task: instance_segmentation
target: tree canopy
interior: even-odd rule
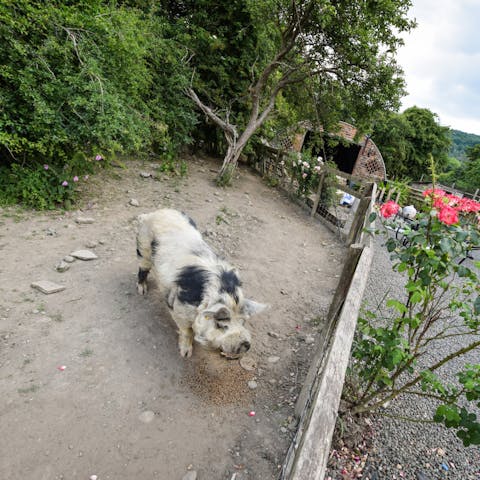
[[[225,133],[228,146],[220,176],[228,176],[249,139],[261,127],[276,108],[277,98],[292,89],[308,93],[311,102],[319,106],[316,112],[331,113],[332,110],[321,108],[326,99],[335,100],[335,114],[341,112],[361,124],[369,122],[377,111],[395,109],[403,92],[402,73],[395,60],[395,53],[401,42],[400,34],[412,28],[413,22],[406,16],[411,3],[407,0],[352,2],[348,0],[262,1],[232,2],[232,8],[249,18],[249,24],[234,22],[227,36],[241,43],[250,23],[256,35],[248,37],[248,49],[242,48],[242,57],[235,66],[244,66],[234,72],[228,71],[230,44],[222,35],[222,30],[209,31],[209,17],[192,15],[189,9],[182,9],[186,2],[173,2],[172,8],[179,13],[177,21],[199,34],[188,37],[179,35],[175,37],[194,53],[193,63],[216,65],[217,69],[197,70],[188,94],[204,114]],[[228,95],[222,98],[213,87],[211,75],[217,76],[226,71],[237,77],[236,92],[229,88]],[[204,48],[199,48],[199,38],[209,38]],[[322,118],[322,123],[329,123],[329,118]]]
[[[401,71],[394,58],[401,41],[401,34],[415,26],[407,15],[412,0],[367,0],[360,2],[345,0],[233,0],[229,2],[129,0],[78,0],[43,2],[36,0],[7,0],[0,3],[0,39],[2,43],[0,79],[0,191],[12,202],[30,195],[39,198],[46,163],[50,169],[53,200],[42,204],[50,207],[62,200],[61,176],[86,156],[150,151],[171,155],[200,135],[197,120],[224,136],[224,161],[220,176],[228,178],[245,146],[256,132],[270,136],[282,123],[291,125],[299,120],[311,120],[327,127],[342,118],[365,130],[380,112],[395,110],[404,91]]]
[[[382,153],[388,176],[398,178],[407,177],[413,180],[419,180],[422,174],[428,174],[430,165],[429,156],[432,155],[435,160],[437,170],[440,172],[445,169],[448,163],[448,152],[451,140],[449,127],[440,126],[436,114],[425,108],[413,107],[407,109],[401,114],[393,113],[382,116],[375,124],[372,137]]]
[[[466,160],[466,149],[480,143],[480,135],[473,134],[453,129],[451,129],[452,144],[449,153],[449,155],[461,161]]]
[[[451,184],[455,184],[455,187],[469,192],[474,193],[480,188],[480,143],[479,143],[466,149],[466,161],[459,165],[451,171],[443,178],[440,180],[448,182]]]

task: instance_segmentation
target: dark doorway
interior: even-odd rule
[[[345,142],[345,140],[340,140],[336,146],[329,145],[328,137],[324,143],[324,148],[318,147],[318,134],[308,131],[306,134],[303,145],[302,150],[310,149],[313,157],[321,156],[335,163],[340,171],[350,174],[352,173],[361,148],[361,146],[353,143]]]

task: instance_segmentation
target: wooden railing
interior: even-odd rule
[[[368,220],[373,209],[377,195],[377,187],[375,183],[334,170],[324,166],[316,194],[311,198],[299,199],[304,206],[311,209],[311,215],[332,226],[336,216],[329,212],[331,216],[323,214],[320,202],[323,180],[327,173],[334,174],[336,178],[341,178],[356,182],[361,185],[360,191],[338,182],[338,189],[360,198],[347,232],[343,232],[345,241],[349,246],[348,254],[324,326],[318,336],[317,348],[296,404],[295,413],[298,420],[298,427],[284,461],[279,480],[323,480],[327,464],[342,391],[358,316],[373,257],[372,237],[364,232],[366,227],[372,227]],[[278,186],[292,195],[295,190],[295,180],[289,177],[281,162],[286,153],[266,146],[256,164],[257,170],[264,175],[278,180]]]
[[[259,148],[259,154],[255,163],[255,167],[263,176],[275,181],[277,186],[287,192],[290,196],[310,210],[311,216],[315,216],[330,229],[336,233],[349,245],[357,242],[362,229],[366,211],[371,201],[373,184],[372,180],[348,174],[324,165],[319,173],[319,184],[316,192],[310,196],[302,197],[297,195],[298,185],[295,179],[289,175],[286,166],[288,152],[264,145]],[[322,191],[326,186],[324,181],[327,177],[336,179],[335,188],[340,191],[350,194],[359,200],[353,208],[348,212],[337,204],[332,206],[321,204]],[[354,183],[357,188],[351,188]],[[342,215],[338,215],[340,211]]]
[[[358,316],[373,257],[373,247],[371,237],[363,233],[363,227],[370,226],[367,221],[375,201],[376,185],[373,185],[369,201],[362,224],[362,230],[358,236],[359,243],[354,243],[350,246],[338,285],[329,309],[326,323],[318,336],[320,340],[296,404],[295,414],[299,421],[298,429],[285,459],[279,480],[323,480],[327,464],[342,391]]]

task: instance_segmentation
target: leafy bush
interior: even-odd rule
[[[467,411],[469,401],[480,407],[480,365],[464,365],[457,374],[458,385],[450,384],[437,375],[442,366],[480,347],[480,302],[479,261],[471,269],[463,261],[472,249],[480,245],[479,223],[480,219],[480,202],[445,194],[442,190],[432,189],[424,192],[425,200],[423,212],[419,213],[412,228],[406,227],[402,238],[389,238],[385,244],[392,257],[394,270],[406,276],[404,298],[387,300],[386,306],[391,309],[391,316],[385,316],[376,311],[365,311],[359,319],[359,329],[354,345],[350,378],[353,382],[345,390],[345,397],[355,413],[375,411],[399,395],[410,395],[429,398],[437,401],[437,408],[433,415],[433,420],[455,429],[465,445],[480,444],[480,423],[474,414]],[[390,200],[379,209],[382,218],[394,216],[400,207]],[[445,342],[454,337],[462,337],[462,346],[454,346],[445,352]],[[437,353],[435,360],[428,361],[430,351],[435,349]]]
[[[286,165],[288,173],[297,182],[297,195],[301,197],[307,197],[317,189],[319,182],[319,176],[322,169],[323,161],[321,157],[313,158],[310,151],[304,151],[306,152],[297,153],[293,152],[288,155],[286,161]]]
[[[24,166],[14,163],[8,167],[0,166],[0,204],[13,204],[20,203],[26,207],[41,210],[57,208],[61,206],[69,208],[75,198],[76,186],[88,181],[89,175],[95,171],[94,164],[104,165],[105,161],[101,155],[97,154],[94,159],[88,159],[81,153],[76,153],[69,162],[62,165],[61,163]]]
[[[182,91],[189,79],[182,61],[183,50],[163,37],[164,24],[161,16],[99,0],[59,2],[33,2],[29,0],[7,1],[0,3],[0,64],[0,165],[2,169],[2,185],[8,187],[0,196],[2,202],[22,199],[27,205],[45,209],[65,200],[65,191],[59,188],[58,182],[66,172],[74,174],[71,163],[77,163],[80,157],[74,158],[78,151],[90,157],[100,151],[110,154],[114,152],[130,153],[152,148],[161,152],[174,150],[190,141],[189,134],[195,122],[195,116]],[[43,192],[41,179],[55,170],[59,173],[54,180],[50,176]],[[41,171],[43,163],[53,167],[47,172]],[[88,170],[88,161],[78,171]]]
[[[287,171],[297,184],[297,195],[305,198],[316,192],[319,186],[320,178],[324,163],[322,157],[314,157],[309,150],[299,153],[291,153],[287,156],[286,163]],[[337,197],[336,193],[337,187],[337,182],[335,174],[327,171],[324,174],[323,186],[321,190],[320,203],[325,206],[328,207],[336,203]],[[326,165],[335,169],[337,168],[334,162],[328,161]]]

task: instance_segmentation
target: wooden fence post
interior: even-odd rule
[[[390,189],[385,200],[385,202],[389,201],[391,198],[393,194],[396,190],[395,187],[394,187]]]
[[[380,192],[378,196],[378,200],[380,204],[381,203],[383,202],[383,198],[385,194],[386,188],[387,187],[383,187]]]
[[[374,191],[374,185],[376,184],[371,184],[369,191],[366,196],[361,198],[359,205],[355,213],[347,239],[347,245],[351,245],[353,243],[357,241],[357,237],[361,228],[363,228],[365,216],[372,202],[372,198]]]
[[[317,210],[320,200],[326,173],[325,169],[322,169],[319,180],[319,184],[313,204],[310,216],[313,217],[315,214]]]
[[[331,314],[341,310],[335,323],[331,338],[331,342],[321,360],[321,366],[311,390],[309,397],[310,405],[302,420],[298,440],[295,441],[291,458],[286,467],[285,475],[281,477],[290,480],[323,480],[326,467],[328,460],[331,443],[347,366],[358,314],[367,280],[373,254],[372,247],[366,247],[362,250],[355,246],[348,270],[353,269],[349,274],[350,280],[346,289],[346,297],[331,307]],[[342,278],[348,278],[347,270],[344,277],[342,272]]]

